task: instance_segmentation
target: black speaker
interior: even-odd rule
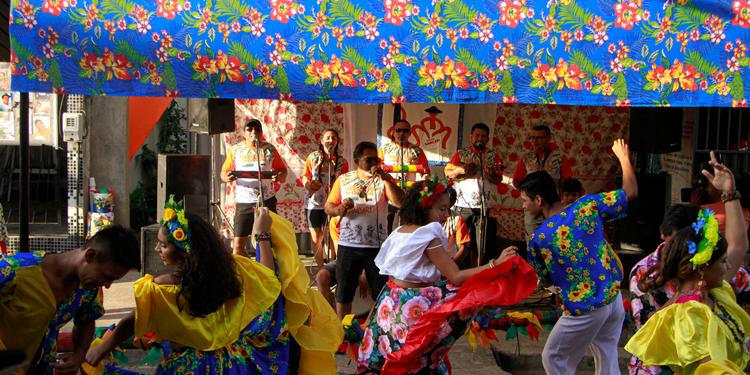
[[[235,131],[235,108],[233,99],[206,99],[196,98],[194,99],[188,99],[188,130],[194,132],[204,134],[216,134]]]
[[[640,152],[657,154],[681,151],[682,136],[683,108],[661,107],[633,107],[630,111],[630,136],[629,145],[631,150]]]
[[[158,253],[155,249],[158,232],[161,227],[158,223],[141,227],[141,239],[140,243],[141,247],[141,261],[142,265],[141,270],[141,275],[150,274],[155,276],[177,271],[177,270],[172,267],[168,267],[164,265]]]
[[[209,217],[209,204],[211,177],[210,156],[206,155],[171,154],[159,154],[157,162],[157,217],[161,219],[164,209],[164,203],[171,194],[175,195],[175,200],[184,202],[186,211],[197,215],[208,221]]]
[[[637,174],[638,194],[636,199],[628,203],[627,217],[614,223],[617,239],[621,248],[625,248],[627,244],[637,247],[645,254],[652,252],[661,241],[659,228],[665,212],[671,204],[671,175],[664,173],[658,174]],[[621,186],[621,179],[618,179],[618,186]]]

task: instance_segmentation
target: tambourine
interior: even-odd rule
[[[384,165],[382,168],[384,172],[391,173],[424,173],[425,169],[423,165],[409,165],[403,164],[405,165],[394,165],[392,166],[388,165]]]

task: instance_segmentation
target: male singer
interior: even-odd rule
[[[559,187],[561,182],[569,178],[573,175],[571,166],[569,160],[558,151],[553,151],[550,146],[551,138],[551,131],[549,127],[545,125],[537,125],[532,128],[531,138],[533,149],[527,153],[520,159],[513,175],[513,183],[515,187],[525,178],[528,173],[545,170],[552,178],[556,186]],[[529,238],[544,220],[543,216],[536,217],[532,217],[528,211],[524,211],[524,222],[527,238]]]
[[[391,173],[390,175],[398,182],[401,189],[406,190],[408,182],[413,182],[425,179],[430,173],[430,169],[428,161],[424,152],[420,147],[410,143],[409,138],[411,135],[411,126],[408,121],[403,119],[396,121],[393,125],[393,133],[391,136],[391,142],[384,145],[378,151],[378,156],[381,160],[382,166],[391,167],[405,165],[420,165],[423,169],[423,173]],[[393,228],[394,217],[397,210],[395,206],[389,203],[388,210],[388,231],[390,232]]]
[[[489,216],[489,193],[494,189],[494,185],[502,183],[502,171],[504,167],[503,161],[495,150],[486,147],[489,140],[489,127],[483,123],[477,123],[472,126],[470,137],[471,145],[456,152],[445,168],[445,175],[456,180],[457,201],[454,207],[454,212],[463,218],[470,230],[471,240],[467,249],[468,256],[456,260],[460,268],[464,269],[488,262],[492,258],[499,256],[495,244],[497,222]],[[485,226],[480,230],[484,233],[485,243],[482,259],[478,259],[478,241],[477,233],[480,229],[481,219],[483,213]]]

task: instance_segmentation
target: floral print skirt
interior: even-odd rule
[[[370,315],[358,353],[357,374],[379,374],[382,367],[389,353],[398,351],[405,342],[410,326],[417,322],[424,313],[453,297],[459,289],[442,280],[432,286],[417,288],[402,288],[389,281],[380,294]],[[450,365],[447,354],[452,346],[465,332],[471,321],[481,309],[480,308],[452,314],[435,334],[431,347],[422,354],[417,370],[411,373],[422,374],[450,374]]]
[[[202,351],[191,348],[187,348],[173,351],[165,350],[164,357],[157,369],[155,374],[222,374],[241,375],[248,374],[256,375],[279,374],[287,374],[289,358],[289,332],[287,328],[283,294],[281,294],[272,307],[254,319],[243,331],[238,339],[227,347],[212,351]]]

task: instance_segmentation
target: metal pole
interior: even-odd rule
[[[20,165],[19,198],[19,211],[20,215],[19,226],[19,251],[26,252],[30,251],[29,240],[30,185],[30,180],[29,159],[30,155],[29,144],[29,94],[23,91],[20,95],[20,127],[19,131],[20,149],[20,153],[19,157]]]

